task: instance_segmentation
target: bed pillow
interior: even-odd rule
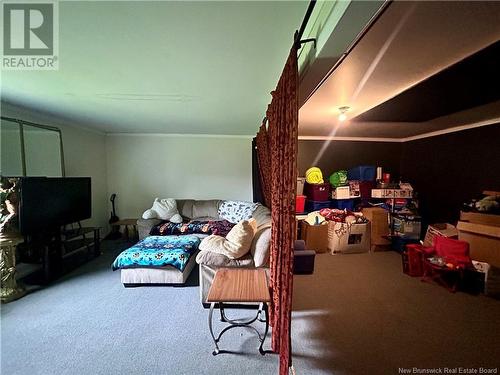
[[[147,210],[143,214],[143,219],[149,219],[156,218],[164,220],[168,220],[174,223],[182,223],[182,218],[177,209],[177,204],[175,199],[171,198],[163,199],[155,198],[152,208]]]
[[[243,220],[248,220],[252,218],[252,215],[259,203],[248,202],[244,201],[232,201],[228,200],[222,202],[218,209],[218,213],[220,217],[229,221],[235,224]]]
[[[241,221],[232,228],[227,235],[226,238],[216,235],[211,235],[203,239],[198,248],[202,251],[209,251],[224,255],[231,259],[238,259],[245,255],[250,249],[256,230],[256,223],[255,219]]]

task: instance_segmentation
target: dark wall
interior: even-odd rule
[[[395,177],[399,176],[400,168],[400,161],[402,149],[402,144],[393,142],[340,141],[299,140],[298,151],[298,167],[300,176],[304,176],[306,170],[312,166],[318,166],[322,171],[326,180],[334,171],[351,168],[360,165],[365,165],[382,166],[384,170],[390,173]]]
[[[401,173],[404,179],[408,180],[419,194],[420,202],[420,209],[424,223],[448,222],[453,224],[458,220],[460,208],[462,203],[481,194],[482,190],[491,190],[500,191],[500,124],[497,124],[413,141],[404,143],[401,158]]]

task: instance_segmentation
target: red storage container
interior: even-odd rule
[[[307,199],[313,201],[327,201],[330,199],[330,195],[331,185],[328,183],[316,184],[312,184],[306,183],[304,186],[304,195],[307,196]]]
[[[297,197],[296,195],[296,213],[303,213],[305,210],[305,204],[306,196],[302,195],[298,195]]]
[[[402,252],[403,272],[411,276],[418,277],[423,276],[423,268],[424,252],[420,244],[410,244],[406,246],[406,251]]]
[[[373,181],[359,181],[360,198],[365,199],[371,199],[371,190],[376,188],[376,183]]]

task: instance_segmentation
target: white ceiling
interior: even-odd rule
[[[500,39],[500,2],[479,2],[469,1],[447,2],[402,2],[391,3],[382,15],[338,67],[300,109],[299,118],[299,134],[304,137],[362,137],[402,139],[424,133],[440,131],[451,127],[466,126],[500,120],[500,102],[424,122],[416,123],[338,122],[339,106],[349,106],[348,118],[352,118],[382,103],[438,72]]]
[[[271,98],[270,93],[275,87],[292,43],[294,31],[299,27],[307,6],[307,1],[206,2],[134,1],[89,2],[85,1],[67,1],[59,3],[59,71],[2,71],[1,84],[2,101],[23,107],[28,107],[82,125],[105,132],[134,132],[254,135]]]

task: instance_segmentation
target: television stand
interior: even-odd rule
[[[86,251],[96,256],[100,255],[100,227],[82,227],[78,221],[78,228],[67,229],[63,228],[61,232],[61,259],[64,259],[82,251]]]

